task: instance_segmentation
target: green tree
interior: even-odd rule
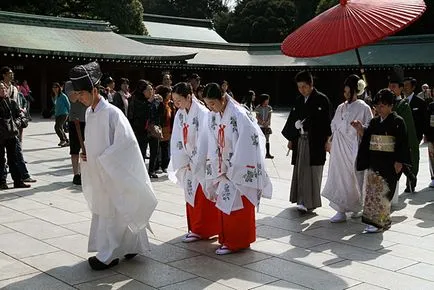
[[[142,4],[146,12],[147,13],[165,15],[183,17],[191,18],[208,19],[213,19],[213,17],[219,13],[228,12],[227,1],[223,0],[185,0],[181,1],[177,0],[142,0]]]
[[[108,21],[116,27],[118,33],[127,34],[136,34],[140,35],[145,34],[145,28],[143,22],[143,16],[144,10],[142,5],[139,0],[119,0],[115,1],[109,0],[98,0],[93,2],[97,4],[97,7],[94,7],[95,11],[99,11],[99,16],[103,19]]]
[[[35,14],[57,16],[70,17],[88,19],[101,19],[109,22],[117,28],[119,33],[138,34],[142,34],[146,33],[143,23],[143,8],[140,0],[120,0],[116,1],[102,0],[46,0],[42,1],[36,0],[16,0],[12,1],[0,1],[0,9],[3,10]]]
[[[319,14],[336,5],[339,3],[339,0],[321,0],[318,4],[318,5],[316,9],[316,14]]]
[[[295,7],[292,0],[243,0],[238,3],[233,12],[222,18],[226,20],[227,25],[222,25],[216,21],[216,26],[217,30],[227,41],[234,42],[260,43],[273,42],[280,42],[295,28],[294,24],[295,20]]]
[[[296,17],[295,21],[296,27],[298,27],[302,25],[311,19],[315,16],[315,12],[317,8],[319,1],[320,0],[296,0],[292,1],[294,2],[296,9]]]

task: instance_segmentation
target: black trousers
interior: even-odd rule
[[[6,183],[6,174],[3,173],[7,171],[5,170],[6,161],[5,154],[7,154],[7,161],[12,178],[15,183],[19,183],[22,179],[17,163],[17,156],[16,152],[18,139],[15,137],[2,141],[0,144],[0,172],[2,173],[0,183]]]
[[[61,115],[55,117],[55,125],[54,127],[55,131],[59,138],[61,142],[64,141],[68,141],[67,135],[66,134],[64,130],[64,126],[66,121],[67,121],[68,115]]]
[[[16,141],[15,143],[16,145],[15,153],[16,157],[15,158],[15,162],[17,166],[21,176],[21,179],[25,179],[30,178],[30,174],[29,173],[23,157],[21,142],[19,141],[18,137],[15,137]],[[0,181],[6,180],[7,178],[7,173],[6,166],[4,166],[2,171],[0,167],[0,171],[1,175],[0,177]]]
[[[158,156],[159,146],[159,140],[155,138],[151,137],[146,136],[148,135],[142,134],[144,135],[136,135],[143,159],[145,162],[146,152],[149,144],[150,151],[150,155],[148,169],[148,173],[153,174],[156,170],[156,165]]]
[[[168,169],[166,168],[168,167],[170,160],[170,141],[160,141],[161,159],[161,166],[162,170]]]

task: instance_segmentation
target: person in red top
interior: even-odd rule
[[[172,133],[173,124],[176,111],[175,107],[172,100],[172,91],[171,87],[160,85],[156,87],[156,94],[159,95],[163,98],[163,110],[161,122],[162,128],[163,137],[160,142],[161,164],[161,168],[164,173],[167,173],[167,168],[169,164],[170,160],[170,141]]]

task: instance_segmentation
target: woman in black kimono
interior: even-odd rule
[[[364,129],[359,121],[354,121],[353,125],[363,137],[359,149],[357,159],[357,171],[366,170],[364,189],[365,199],[362,220],[367,226],[364,233],[371,233],[380,232],[389,228],[391,224],[390,214],[391,201],[404,164],[405,166],[411,164],[406,127],[402,118],[392,111],[395,97],[392,91],[388,89],[384,89],[379,91],[373,100],[378,116],[371,120],[368,128]]]

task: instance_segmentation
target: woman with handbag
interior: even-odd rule
[[[128,107],[128,118],[136,135],[143,158],[145,161],[148,144],[150,148],[150,153],[148,169],[149,176],[152,178],[158,178],[158,176],[155,172],[156,162],[158,155],[159,142],[163,137],[160,123],[162,112],[162,105],[154,97],[154,90],[152,84],[148,81],[139,79],[137,87],[133,95],[131,102]]]
[[[6,86],[0,81],[0,171],[1,175],[0,182],[0,190],[4,190],[9,188],[6,182],[7,174],[3,174],[5,170],[6,161],[5,156],[5,152],[7,155],[7,160],[12,178],[14,182],[14,188],[28,188],[30,185],[23,183],[23,177],[17,163],[17,143],[19,142],[17,137],[19,129],[27,127],[28,122],[24,115],[19,108],[17,104],[13,99],[9,99],[6,94]]]
[[[272,130],[270,126],[271,124],[271,120],[272,108],[269,104],[270,96],[267,94],[262,94],[258,97],[258,101],[259,105],[255,109],[257,121],[259,126],[264,134],[266,139],[266,154],[265,158],[269,159],[273,159],[275,157],[270,154],[270,148],[269,137],[271,133],[272,135]]]

